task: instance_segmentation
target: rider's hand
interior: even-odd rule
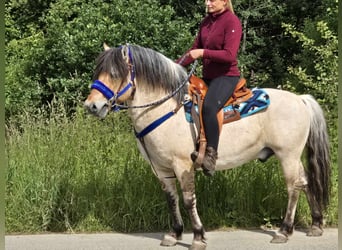
[[[203,55],[204,50],[202,49],[195,49],[190,51],[189,52],[189,56],[191,56],[191,58],[195,60],[204,56]]]

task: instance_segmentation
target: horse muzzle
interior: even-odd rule
[[[110,108],[107,101],[92,101],[86,100],[84,104],[84,108],[91,114],[96,116],[102,119],[103,118],[105,118]]]

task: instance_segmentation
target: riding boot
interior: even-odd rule
[[[211,148],[210,146],[206,148],[206,150],[202,165],[203,173],[208,176],[213,176],[215,172],[216,161],[218,157],[217,154],[216,150],[212,147]]]
[[[198,157],[199,154],[198,151],[193,151],[190,156],[191,156],[191,159],[194,163]]]
[[[203,162],[201,166],[205,175],[209,176],[213,176],[214,175],[216,162],[217,156],[217,152],[212,147],[208,147],[206,150],[205,156],[203,160]],[[193,151],[190,156],[191,156],[192,161],[195,162],[197,159],[199,155],[198,151]],[[206,165],[204,165],[204,163],[206,160]]]

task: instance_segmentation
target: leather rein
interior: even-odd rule
[[[186,78],[174,91],[160,99],[156,101],[142,105],[134,106],[130,106],[117,103],[118,98],[127,92],[131,88],[135,89],[135,73],[134,60],[133,55],[128,44],[124,46],[120,46],[122,49],[122,54],[128,65],[130,72],[130,79],[123,88],[123,80],[118,89],[117,93],[114,92],[109,88],[102,82],[96,79],[91,86],[91,89],[96,89],[104,95],[108,101],[108,108],[113,111],[119,111],[123,109],[145,108],[161,104],[168,100],[178,93],[185,85],[193,74],[196,68],[198,62],[196,60]],[[137,138],[142,138],[172,116],[174,114],[184,105],[184,101],[180,102],[176,108],[153,122],[140,132],[136,132],[135,134]],[[134,96],[134,90],[131,95],[132,99]]]

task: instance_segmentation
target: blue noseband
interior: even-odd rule
[[[102,93],[106,98],[106,99],[110,100],[111,99],[115,96],[114,92],[109,88],[102,82],[98,80],[95,80],[91,86],[91,89],[95,89]]]

